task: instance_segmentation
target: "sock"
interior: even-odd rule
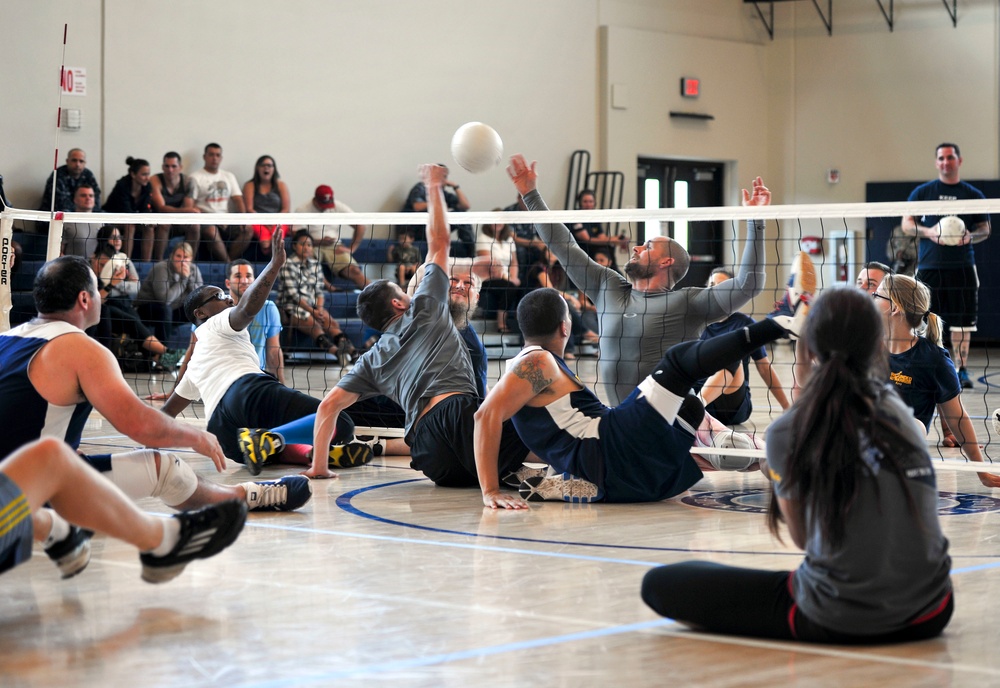
[[[304,417],[275,428],[271,429],[271,432],[280,434],[286,444],[306,444],[311,445],[313,440],[313,433],[316,415],[315,413]]]
[[[47,549],[56,543],[65,539],[70,535],[71,526],[66,520],[51,508],[43,508],[50,515],[51,521],[51,526],[49,534],[42,546]]]
[[[163,519],[163,539],[159,545],[148,553],[161,557],[170,553],[178,543],[180,538],[180,522],[177,518],[168,517]]]

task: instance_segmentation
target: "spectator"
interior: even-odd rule
[[[446,179],[443,192],[448,212],[461,212],[468,211],[471,206],[465,194],[461,190],[459,185]],[[457,232],[461,247],[453,252],[453,257],[465,257],[470,258],[475,255],[475,235],[470,225],[458,225],[452,224],[452,231]],[[427,191],[423,182],[418,182],[412,188],[402,209],[403,212],[425,212],[428,206],[427,199]],[[425,227],[414,225],[412,229],[417,240],[425,241]],[[439,165],[444,168],[447,176],[447,166]]]
[[[761,345],[740,359],[731,361],[706,379],[699,381],[695,388],[708,413],[725,425],[734,425],[747,422],[753,409],[749,381],[749,360],[753,359],[757,372],[783,410],[787,410],[790,405],[781,382],[772,366],[765,347]],[[722,321],[708,324],[699,339],[703,341],[735,331],[742,330],[755,322],[751,317],[740,312],[735,312]],[[710,276],[707,287],[714,287],[734,277],[733,272],[727,268],[720,267],[714,269]]]
[[[415,273],[418,266],[423,260],[419,248],[414,245],[414,234],[411,229],[405,228],[400,233],[398,243],[389,246],[387,253],[388,262],[397,264],[397,281],[400,286],[405,289],[409,281]]]
[[[137,159],[130,156],[125,160],[128,167],[128,174],[118,179],[107,199],[104,208],[105,212],[122,213],[152,213],[150,174],[150,164],[144,159]],[[125,226],[123,251],[125,255],[131,257],[134,245],[135,225],[129,224]]]
[[[280,176],[273,158],[267,154],[256,159],[253,178],[245,183],[243,190],[243,197],[248,200],[245,204],[247,213],[290,213],[290,200],[287,186]],[[259,260],[270,261],[271,236],[279,230],[284,238],[287,231],[287,226],[274,224],[268,225],[255,224],[251,226],[256,242],[253,248],[253,255]]]
[[[179,358],[176,353],[169,355],[166,347],[142,321],[132,302],[140,288],[140,281],[135,267],[122,251],[123,237],[118,226],[104,226],[97,232],[98,247],[91,259],[91,266],[98,279],[98,294],[102,300],[101,321],[98,325],[98,339],[110,348],[117,358],[122,359],[128,338],[148,353],[155,367],[173,368]]]
[[[86,258],[93,254],[96,249],[97,241],[96,235],[97,229],[95,224],[67,222],[63,224],[61,247],[62,255],[76,255]],[[82,184],[77,186],[73,194],[73,204],[72,212],[85,213],[95,212],[96,192],[90,185]]]
[[[527,269],[525,293],[540,288],[554,288],[562,294],[568,305],[571,318],[571,336],[564,358],[571,360],[575,359],[574,349],[576,344],[582,342],[597,345],[600,340],[595,328],[586,326],[584,319],[584,306],[577,291],[570,289],[572,285],[562,266],[551,251],[544,247],[539,253],[540,259]],[[596,311],[588,298],[587,302],[596,315]]]
[[[481,292],[483,313],[485,317],[495,317],[498,331],[503,334],[509,331],[506,322],[508,311],[517,305],[520,284],[516,245],[513,238],[514,234],[513,229],[504,224],[491,224],[483,227],[481,236],[476,245],[476,257],[473,270],[482,280]]]
[[[194,252],[191,246],[184,241],[175,248],[169,260],[160,261],[154,265],[149,274],[142,283],[136,299],[137,310],[144,322],[152,324],[156,337],[162,341],[167,341],[175,323],[187,323],[187,318],[183,310],[184,302],[188,295],[203,285],[203,278],[197,265],[193,263]]]
[[[627,251],[627,240],[623,237],[611,237],[606,234],[602,225],[598,223],[577,222],[569,224],[569,228],[579,244],[592,259],[596,260],[597,255],[603,254],[610,260],[611,268],[617,270],[614,254],[615,246],[620,246]],[[576,201],[576,209],[591,210],[596,209],[596,196],[593,190],[585,189],[578,194]]]
[[[508,223],[514,231],[514,240],[517,246],[518,256],[518,261],[521,266],[529,266],[537,262],[541,257],[541,252],[545,247],[544,243],[538,236],[533,223]],[[526,209],[519,196],[516,202],[503,208],[505,212],[525,211]]]
[[[171,151],[163,155],[162,172],[150,177],[151,195],[151,204],[156,213],[198,213],[202,212],[194,205],[193,199],[188,196],[188,183],[182,171],[182,159],[179,153]],[[149,226],[144,226],[141,253],[143,261],[153,260],[158,261],[162,260],[171,235],[183,231],[189,243],[196,246],[201,229],[195,225],[174,225],[175,230],[171,230],[171,225],[157,225],[155,229]]]
[[[324,308],[324,280],[320,263],[313,255],[313,243],[309,231],[304,229],[296,232],[293,245],[293,255],[289,257],[280,271],[279,306],[282,312],[282,324],[294,328],[312,339],[318,347],[336,356],[341,366],[345,366],[357,353],[354,344],[341,330],[338,323]]]
[[[205,146],[203,157],[205,167],[189,175],[188,195],[202,213],[228,213],[232,202],[234,212],[241,213],[246,212],[244,199],[236,178],[231,172],[220,169],[222,158],[222,147],[216,143],[210,143]],[[252,237],[252,230],[246,225],[200,225],[200,239],[208,242],[212,256],[216,259],[225,262],[241,257],[249,245]],[[197,256],[198,240],[192,244],[193,251]],[[229,243],[228,251],[225,242]]]
[[[101,195],[100,187],[95,176],[86,166],[86,154],[82,149],[73,148],[68,153],[65,165],[59,167],[56,171],[54,211],[74,212],[74,195],[77,188],[83,185],[90,187],[94,193],[94,201],[93,208],[99,211]],[[52,207],[52,176],[50,175],[47,181],[40,206],[41,210],[49,211]]]
[[[318,248],[321,262],[329,268],[332,279],[337,277],[353,281],[359,288],[363,288],[369,283],[360,266],[352,255],[360,245],[365,235],[366,228],[362,225],[351,225],[354,232],[349,248],[344,246],[342,234],[344,225],[340,224],[330,225],[297,225],[293,228],[297,233],[303,229],[308,229],[314,244]],[[321,185],[316,188],[313,199],[296,209],[296,213],[350,213],[354,211],[346,204],[335,200],[333,189],[327,185]]]

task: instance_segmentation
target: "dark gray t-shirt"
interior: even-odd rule
[[[599,315],[600,357],[598,364],[599,379],[612,407],[620,404],[653,369],[668,349],[679,342],[698,339],[707,324],[720,320],[735,312],[763,290],[765,257],[763,222],[749,221],[748,235],[736,277],[712,288],[686,288],[662,292],[644,292],[637,290],[619,273],[596,263],[577,243],[564,224],[535,224],[538,235],[558,259],[569,277],[593,302]],[[527,210],[548,210],[547,205],[536,190],[523,197]]]
[[[430,398],[442,394],[456,392],[477,396],[475,378],[466,345],[454,325],[449,309],[449,277],[438,265],[429,264],[406,312],[389,326],[372,349],[363,356],[338,384],[344,390],[361,395],[362,399],[384,394],[405,410],[407,436]]]
[[[866,635],[896,631],[915,617],[935,609],[951,589],[948,542],[941,531],[937,513],[938,495],[934,471],[927,450],[900,458],[906,472],[906,483],[914,499],[919,519],[914,519],[896,473],[883,469],[874,450],[866,454],[870,472],[861,471],[855,502],[849,509],[843,545],[834,551],[821,538],[808,505],[805,512],[806,557],[794,575],[793,594],[804,615],[815,623],[839,632]],[[798,499],[797,491],[779,482],[786,471],[788,454],[796,425],[797,410],[795,406],[771,425],[767,433],[767,462],[775,478],[775,492],[784,499]],[[918,447],[926,446],[923,429],[896,393],[890,389],[883,396],[878,409]]]

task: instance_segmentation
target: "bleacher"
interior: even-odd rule
[[[47,235],[14,231],[14,240],[21,244],[23,252],[22,264],[12,280],[12,295],[13,307],[10,317],[11,326],[30,320],[35,314],[31,291],[35,273],[44,263]],[[353,282],[335,277],[330,283],[338,290],[325,293],[324,304],[325,308],[360,350],[370,334],[357,315],[356,304],[359,291]],[[394,241],[387,239],[365,239],[354,255],[369,280],[384,279],[396,280],[396,264],[386,262],[388,246]],[[520,349],[520,335],[497,333],[492,321],[480,321],[473,323],[483,339],[490,359],[509,358]],[[329,360],[327,354],[317,348],[309,338],[290,328],[285,328],[282,334],[282,345],[288,363],[316,360]],[[196,261],[204,282],[225,289],[226,264],[209,261]],[[177,328],[166,344],[170,349],[186,348],[192,326],[185,325]],[[155,262],[133,260],[140,279],[144,281]],[[255,263],[255,274],[260,274],[267,263]],[[426,256],[426,242],[416,242],[422,254]],[[277,291],[272,291],[271,299],[277,301]],[[286,244],[287,252],[291,254],[290,240]]]

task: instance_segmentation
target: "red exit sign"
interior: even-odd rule
[[[700,94],[700,80],[696,78],[685,78],[687,77],[681,79],[681,96],[689,98],[697,98]]]

